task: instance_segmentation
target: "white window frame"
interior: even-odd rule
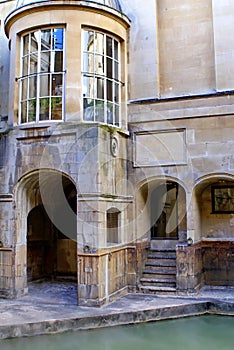
[[[86,27],[82,29],[82,48],[81,61],[82,83],[82,104],[81,108],[84,122],[100,122],[99,120],[95,120],[96,110],[96,102],[101,100],[104,104],[104,117],[102,123],[116,126],[121,128],[121,89],[122,83],[120,78],[121,76],[121,43],[119,39],[113,35],[100,30]],[[84,71],[84,56],[90,54],[90,52],[85,50],[85,39],[84,34],[89,31],[95,34],[102,34],[104,37],[104,51],[103,55],[94,51],[92,52],[94,59],[98,56],[102,56],[104,64],[104,75],[99,75],[94,71],[93,73]],[[85,88],[83,81],[85,77],[88,78],[102,78],[104,82],[104,98],[102,99],[95,97],[84,96]],[[106,39],[108,37],[112,39],[112,47],[115,40],[118,44],[118,57],[116,60],[113,54],[112,57],[107,55]],[[84,100],[93,100],[94,102],[93,114],[94,118],[89,120],[85,119]],[[112,60],[112,72],[115,70],[114,63],[118,63],[117,78],[111,78],[107,77],[107,68],[106,59],[109,58]],[[107,106],[108,102],[112,104],[113,108],[113,116],[112,114],[113,122],[109,123],[107,119]],[[112,101],[107,99],[107,83],[108,81],[112,83]],[[114,86],[118,86],[118,100],[116,103],[114,100],[115,95],[114,90]],[[118,109],[118,120],[116,120],[115,107],[119,108]]]
[[[64,121],[65,117],[65,72],[66,74],[65,65],[65,59],[66,43],[65,39],[66,35],[65,28],[60,26],[54,26],[52,27],[45,27],[33,30],[21,36],[20,55],[20,77],[18,78],[19,84],[19,103],[18,107],[19,115],[18,119],[20,124],[24,125],[25,124],[39,123],[50,122],[60,122]],[[47,30],[51,30],[51,34],[52,36],[52,31],[58,29],[63,29],[63,45],[62,50],[63,54],[62,71],[56,71],[52,70],[52,59],[50,63],[50,68],[48,72],[40,72],[41,60],[41,32]],[[27,74],[23,76],[23,59],[26,57],[30,58],[33,54],[29,52],[31,43],[28,46],[28,52],[24,55],[23,51],[24,49],[24,38],[28,35],[30,39],[35,32],[40,32],[38,39],[38,50],[34,52],[38,54],[37,63],[37,70],[34,74],[30,73],[30,64],[28,64],[27,70]],[[61,119],[51,119],[51,99],[57,96],[52,95],[52,76],[57,74],[62,76],[62,94],[58,96],[61,97],[62,105],[62,115]],[[40,96],[40,77],[44,75],[50,76],[50,92],[48,96]],[[49,112],[48,119],[42,120],[40,118],[40,98],[48,98],[50,102],[49,107]],[[35,99],[36,107],[36,115],[35,120],[29,122],[29,108],[28,101]],[[37,89],[35,98],[30,98],[29,79],[31,77],[35,77]],[[22,110],[21,106],[23,102],[27,102],[26,115],[27,113],[27,118],[26,122],[22,120]],[[26,99],[22,100],[23,83],[24,79],[27,79],[27,94]],[[48,51],[51,56],[51,52],[60,51],[52,48],[52,43]]]

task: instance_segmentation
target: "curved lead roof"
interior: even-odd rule
[[[109,7],[121,12],[122,11],[121,8],[120,1],[118,0],[85,0],[81,2],[92,2],[93,4],[98,3],[96,4],[101,4]],[[45,2],[46,0],[18,0],[16,6],[16,8],[23,7],[21,6],[32,4],[39,2]],[[76,1],[80,2],[79,0]],[[48,0],[49,1],[51,0]]]

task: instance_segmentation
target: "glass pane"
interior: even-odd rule
[[[83,97],[88,97],[88,93],[89,89],[88,88],[88,84],[89,82],[88,77],[84,76],[83,79],[83,84],[82,89],[83,93]]]
[[[95,47],[95,51],[100,54],[103,55],[104,53],[104,35],[100,33],[96,33]]]
[[[52,71],[57,72],[62,72],[63,70],[63,52],[61,51],[54,51],[56,52],[52,52],[52,68],[51,66]]]
[[[115,88],[114,93],[114,102],[119,103],[119,84],[114,84]]]
[[[47,75],[41,75],[40,78],[40,96],[50,96],[50,76],[49,74]]]
[[[40,71],[43,72],[49,72],[50,70],[50,52],[42,52],[41,55],[41,64]]]
[[[120,80],[119,77],[119,66],[118,62],[114,62],[114,69],[115,69],[114,73],[114,77],[116,80]]]
[[[83,72],[88,72],[88,55],[89,54],[85,53],[83,55]]]
[[[110,57],[113,57],[113,50],[112,43],[113,41],[111,37],[107,36],[106,39],[106,55]]]
[[[31,54],[33,52],[37,52],[38,50],[38,45],[40,36],[40,32],[38,31],[37,31],[31,34],[31,41],[30,50]]]
[[[95,55],[95,73],[99,75],[104,75],[104,63],[103,56],[99,55]]]
[[[27,102],[22,102],[21,105],[21,123],[26,123],[27,121]]]
[[[105,116],[104,109],[104,101],[98,101],[98,99],[95,103],[95,121],[102,122],[104,122],[104,114]]]
[[[107,105],[107,123],[109,124],[113,124],[113,103],[108,102]]]
[[[33,98],[36,97],[37,93],[37,76],[31,76],[29,79],[29,98]]]
[[[24,57],[22,62],[23,66],[23,70],[22,75],[24,76],[28,75],[28,62],[29,56],[25,56],[27,57]]]
[[[23,37],[23,56],[27,55],[29,52],[29,35],[27,35]]]
[[[85,72],[94,73],[94,55],[92,54],[84,54],[83,59],[83,71]]]
[[[113,85],[112,81],[107,80],[107,100],[109,101],[113,101]]]
[[[63,50],[63,32],[64,32],[62,28],[55,28],[57,29],[53,29],[53,43],[52,50]]]
[[[98,78],[96,79],[97,89],[97,98],[102,99],[104,99],[104,79],[100,78]]]
[[[53,74],[52,77],[52,95],[57,96],[62,96],[63,89],[62,80],[63,78],[62,74]]]
[[[94,50],[94,32],[92,31],[86,31],[86,29],[83,33],[84,47],[83,46],[84,50],[84,51],[93,52]]]
[[[86,97],[92,97],[93,99],[94,95],[94,78],[88,77],[84,77],[83,80],[83,96]]]
[[[27,99],[27,95],[28,87],[27,89],[28,83],[28,79],[23,79],[21,83],[21,89],[22,87],[21,94],[22,92],[21,100],[25,100]]]
[[[62,98],[58,97],[52,97],[51,100],[51,119],[54,120],[61,120],[62,118]]]
[[[114,58],[117,60],[119,60],[118,45],[118,43],[115,39],[114,42]]]
[[[28,101],[28,122],[32,122],[36,121],[36,99],[35,99]]]
[[[50,103],[50,99],[49,97],[47,98],[41,98],[40,101],[40,105],[39,109],[40,107],[39,114],[39,120],[49,120],[49,109]]]
[[[113,78],[113,64],[112,66],[113,62],[112,59],[107,58],[107,68],[106,66],[107,76],[109,78]]]
[[[49,29],[47,30],[42,30],[41,33],[41,51],[47,51],[51,49],[51,30]]]
[[[83,100],[83,119],[86,121],[94,121],[94,100],[85,98]]]
[[[37,73],[38,61],[38,55],[36,52],[35,54],[31,54],[29,58],[30,60],[30,67],[29,74],[32,74]]]
[[[115,105],[115,125],[119,126],[119,114],[120,110],[119,112],[120,108],[118,105]]]

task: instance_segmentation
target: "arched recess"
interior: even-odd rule
[[[76,241],[77,233],[77,221],[76,217],[77,207],[77,194],[76,187],[72,179],[67,175],[59,171],[48,169],[41,169],[32,172],[22,177],[15,188],[16,216],[16,259],[15,263],[18,268],[18,273],[16,279],[18,288],[27,288],[28,281],[46,279],[56,279],[77,280],[77,245]]]
[[[195,236],[196,240],[211,238],[215,239],[219,239],[226,238],[224,239],[234,238],[232,223],[231,225],[229,221],[233,218],[234,210],[232,214],[232,202],[234,202],[234,198],[232,198],[234,182],[234,175],[223,173],[217,173],[215,174],[210,174],[202,177],[197,180],[193,191],[193,205],[194,209],[193,212],[194,222],[196,223],[195,232]],[[230,192],[231,194],[229,200],[228,208],[222,207],[224,203],[216,204],[220,206],[214,208],[215,200],[222,200],[221,196],[226,197],[224,196]]]
[[[136,199],[136,222],[137,238],[138,240],[147,239],[151,240],[151,246],[156,239],[159,246],[160,244],[160,240],[163,245],[168,241],[168,245],[176,246],[176,243],[185,241],[187,237],[186,233],[187,229],[186,202],[186,192],[183,185],[176,179],[168,177],[159,178],[148,179],[138,188]]]
[[[203,284],[217,286],[234,286],[234,262],[233,258],[234,244],[234,233],[233,229],[234,225],[234,175],[226,173],[216,173],[207,175],[200,178],[196,181],[193,193],[193,213],[195,238],[202,250],[201,260],[199,264],[202,268],[203,278]]]
[[[113,207],[113,208],[108,209],[106,214],[107,230],[107,244],[115,244],[120,243],[120,229],[121,225],[120,220],[120,216],[121,212],[116,208]]]

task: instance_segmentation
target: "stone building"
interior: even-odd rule
[[[28,292],[28,282],[45,279],[77,281],[79,305],[98,306],[128,292],[172,293],[176,294],[195,293],[204,285],[234,285],[234,142],[233,138],[234,64],[234,40],[230,34],[234,17],[234,3],[230,1],[208,0],[76,0],[26,0],[10,1],[0,0],[0,297],[15,298]]]

